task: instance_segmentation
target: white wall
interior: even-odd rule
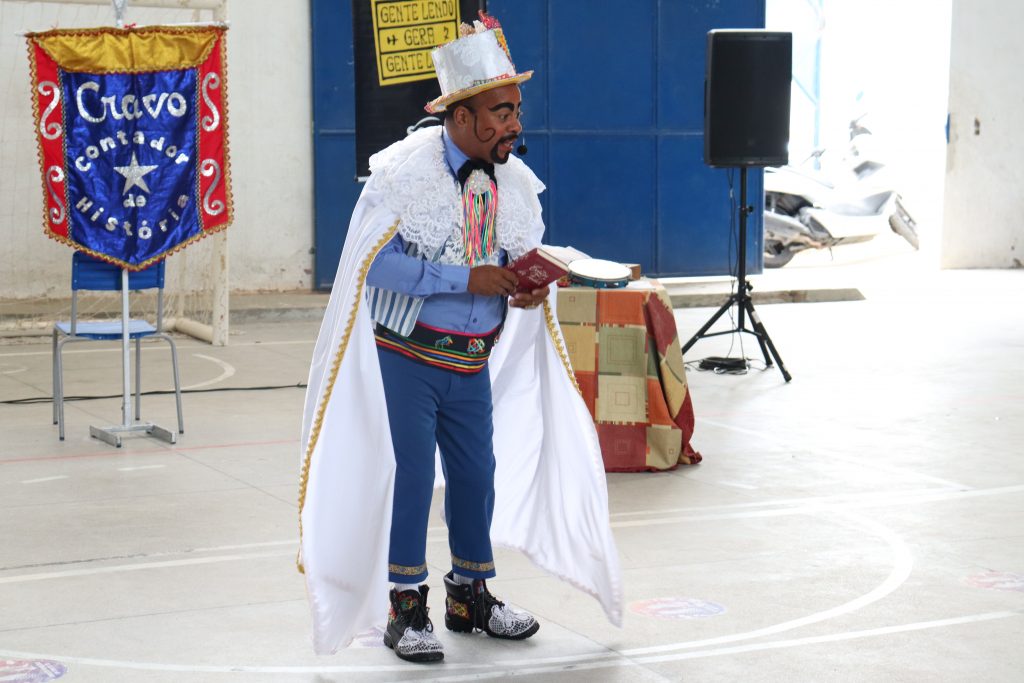
[[[1021,43],[1021,28],[1024,24],[1024,4],[1018,0],[954,0],[953,7],[949,107],[950,117],[950,140],[947,153],[945,197],[945,219],[941,259],[942,266],[952,268],[996,268],[1021,267],[1024,260],[1024,167],[1021,160],[1024,153],[1024,53]]]
[[[302,0],[228,0],[228,74],[230,150],[235,219],[228,231],[232,291],[310,289],[312,285],[312,190],[311,103],[309,3]],[[112,25],[115,21],[110,4],[96,6],[0,0],[0,299],[67,296],[71,249],[46,238],[42,226],[42,191],[32,119],[27,51],[19,32],[62,28]],[[143,24],[172,23],[212,19],[210,11],[137,8],[130,3],[125,22]]]
[[[230,233],[231,287],[235,290],[273,290],[312,289],[313,220],[311,51],[309,5],[308,0],[229,0],[228,50],[232,172],[236,219]]]

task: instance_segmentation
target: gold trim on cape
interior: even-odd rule
[[[298,505],[299,519],[299,554],[296,559],[296,565],[299,572],[304,574],[304,568],[301,558],[301,550],[303,534],[301,517],[304,508],[312,454],[315,448],[324,419],[328,402],[334,387],[343,357],[347,348],[362,298],[365,281],[370,267],[380,250],[392,239],[398,228],[397,220],[385,233],[369,252],[360,267],[358,283],[355,299],[340,343],[335,354],[326,388],[322,397],[313,423],[301,473]]]
[[[549,301],[545,300],[543,304],[544,311],[548,332],[570,380],[579,395],[582,397],[582,392],[579,386],[569,361],[567,353],[563,346],[555,328],[555,324]]]

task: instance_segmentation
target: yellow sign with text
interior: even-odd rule
[[[435,74],[434,66],[430,54],[434,47],[451,41],[458,37],[459,0],[370,0],[371,4],[379,83],[383,86],[433,78]]]

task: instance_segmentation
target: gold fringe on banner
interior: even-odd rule
[[[98,74],[111,73],[134,73],[191,68],[199,65],[208,57],[216,41],[226,29],[219,26],[185,27],[150,26],[139,28],[108,28],[55,30],[37,33],[29,33],[26,37],[40,46],[63,70]]]

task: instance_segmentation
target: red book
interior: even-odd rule
[[[538,247],[531,250],[522,256],[506,265],[505,267],[515,273],[519,278],[517,292],[526,292],[543,287],[559,279],[568,273],[568,265],[553,254],[542,247]]]

